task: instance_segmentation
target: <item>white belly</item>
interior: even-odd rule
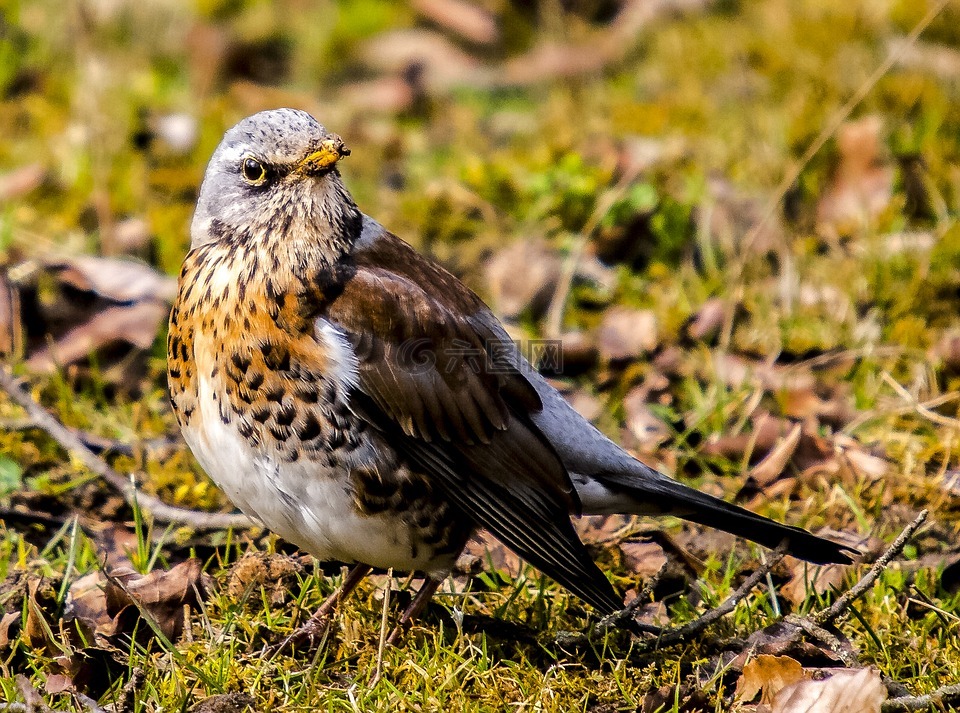
[[[346,471],[334,472],[327,465],[304,458],[287,463],[267,450],[254,449],[232,423],[223,424],[208,379],[200,377],[198,412],[183,432],[185,440],[206,472],[240,510],[257,519],[266,527],[322,560],[335,560],[348,563],[361,562],[379,567],[440,573],[453,563],[430,561],[428,548],[416,547],[410,529],[394,518],[362,514],[356,507],[351,489],[351,481]]]

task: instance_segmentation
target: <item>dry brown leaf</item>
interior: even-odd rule
[[[27,365],[31,370],[39,372],[50,372],[61,366],[74,363],[85,358],[98,349],[119,343],[125,343],[142,350],[148,349],[155,339],[161,324],[168,314],[169,308],[167,304],[153,301],[143,301],[125,305],[112,306],[94,314],[89,320],[70,330],[52,345],[37,351],[27,361]]]
[[[796,389],[815,389],[817,380],[809,370],[750,360],[739,355],[713,352],[709,363],[703,365],[708,368],[712,366],[712,373],[704,370],[706,376],[719,379],[733,388],[741,388],[747,386],[758,386],[768,391],[775,392]]]
[[[652,310],[634,309],[619,307],[614,307],[606,311],[597,334],[597,339],[601,357],[606,361],[618,361],[636,358],[655,349],[658,344],[658,333],[656,316]]]
[[[410,70],[395,76],[387,76],[343,85],[338,91],[339,100],[355,112],[378,112],[392,114],[410,111],[424,96],[424,89],[421,84],[422,74],[419,70]]]
[[[599,359],[599,350],[592,336],[581,332],[567,332],[561,335],[562,353],[561,351],[562,362],[554,373],[570,376],[575,376],[594,367]]]
[[[21,618],[21,612],[17,611],[11,611],[3,614],[2,618],[0,618],[0,650],[7,648],[10,644],[12,640],[11,635],[11,630],[14,624],[19,622]]]
[[[183,631],[185,606],[196,606],[209,590],[210,584],[203,575],[201,561],[193,557],[167,570],[155,570],[143,576],[130,569],[113,570],[104,587],[107,613],[112,616],[117,629],[113,634],[132,632],[124,624],[132,624],[141,616],[141,610],[150,616],[168,639],[176,640]],[[142,630],[151,627],[141,626]]]
[[[37,188],[43,183],[47,176],[47,170],[42,164],[34,163],[25,165],[6,173],[0,175],[0,201],[8,201],[23,197]]]
[[[817,229],[829,237],[849,235],[867,226],[889,206],[893,193],[894,169],[881,159],[881,136],[882,123],[879,117],[868,116],[856,121],[846,123],[838,130],[837,139],[839,161],[830,186],[821,198],[817,210]]]
[[[365,61],[374,68],[393,75],[400,74],[415,66],[420,68],[425,86],[432,91],[441,92],[460,85],[482,85],[487,83],[486,72],[479,62],[443,36],[430,30],[414,28],[385,32],[367,42],[363,52]]]
[[[746,248],[752,253],[761,254],[776,252],[785,242],[785,231],[781,221],[776,217],[770,218],[766,216],[766,205],[768,201],[764,196],[747,194],[729,181],[715,176],[707,182],[708,196],[703,206],[695,212],[701,230],[726,253],[735,253]],[[745,244],[744,236],[751,236],[750,244]]]
[[[35,578],[28,581],[27,604],[27,613],[22,635],[27,645],[39,649],[54,651],[58,650],[57,642],[52,637],[56,632],[55,626],[51,625],[51,614],[56,608],[56,592],[50,580],[42,578]]]
[[[604,410],[602,401],[594,395],[583,389],[577,389],[565,395],[566,401],[584,418],[589,421],[593,421],[601,416]]]
[[[773,701],[771,713],[879,713],[883,702],[887,697],[887,691],[878,672],[870,667],[857,670],[839,670],[829,678],[817,681],[809,680],[800,681],[783,688]]]
[[[74,689],[74,682],[71,676],[60,673],[55,673],[47,676],[44,685],[45,692],[49,695],[53,695],[69,691]]]
[[[625,425],[636,440],[639,448],[652,452],[671,437],[671,430],[666,423],[653,412],[647,402],[648,389],[645,384],[630,391],[624,399],[623,403],[625,418]]]
[[[620,543],[619,547],[624,557],[624,563],[631,573],[644,579],[648,579],[658,573],[667,561],[667,557],[662,546],[657,543],[649,541],[626,541]]]
[[[729,307],[727,301],[719,298],[710,298],[703,304],[690,321],[686,328],[688,336],[696,341],[708,341],[713,339],[719,334],[721,329],[728,319]]]
[[[559,257],[541,240],[521,240],[513,243],[494,254],[487,262],[484,270],[495,312],[513,320],[529,307],[535,316],[541,316],[547,309],[560,273],[561,265]]]
[[[762,487],[770,484],[782,474],[796,451],[800,441],[802,429],[801,424],[796,424],[785,437],[784,436],[761,461],[749,471],[748,476]]]
[[[120,303],[150,300],[169,302],[175,297],[177,288],[176,280],[160,273],[148,265],[128,259],[79,256],[66,260],[47,261],[46,267],[57,275],[62,282],[78,290],[90,292],[109,300]]]
[[[778,692],[786,686],[808,678],[799,662],[788,656],[776,656],[765,654],[760,654],[748,662],[743,668],[742,675],[738,681],[736,690],[735,697],[743,702],[753,701],[757,694],[761,695],[760,704],[770,704]]]
[[[944,367],[954,374],[960,372],[960,332],[954,331],[949,331],[942,336],[932,350],[932,355],[943,362]]]
[[[234,692],[234,693],[219,694],[207,697],[196,704],[190,709],[190,713],[243,713],[251,709],[255,704],[255,699],[251,696],[245,693]]]
[[[854,473],[874,481],[881,479],[891,472],[892,466],[887,460],[864,450],[862,446],[848,439],[850,442],[838,445],[844,458]]]
[[[919,39],[908,40],[903,37],[898,36],[888,41],[888,45],[890,56],[895,56],[899,66],[915,70],[924,75],[934,75],[944,80],[955,81],[960,77],[960,49],[941,43]]]
[[[494,44],[500,39],[496,18],[484,9],[464,0],[413,0],[412,7],[423,16],[443,28],[470,42],[480,45]]]
[[[104,579],[99,571],[94,571],[74,581],[69,588],[65,609],[64,618],[68,623],[72,622],[79,630],[84,640],[93,641],[97,632],[112,623],[113,617],[107,612],[106,599],[104,591]]]
[[[661,713],[668,710],[680,713],[705,713],[716,709],[711,703],[708,696],[703,690],[694,689],[690,684],[684,684],[677,686],[668,684],[648,693],[644,697],[640,709],[641,713]]]
[[[836,565],[815,566],[805,562],[788,558],[793,561],[791,570],[792,574],[790,580],[779,588],[779,594],[796,607],[803,603],[810,594],[823,594],[839,588],[842,584],[846,575],[846,566]]]

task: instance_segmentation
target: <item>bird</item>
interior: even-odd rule
[[[254,113],[228,130],[211,157],[201,185],[167,332],[169,398],[185,440],[203,469],[241,511],[320,560],[352,564],[340,587],[286,643],[297,646],[323,631],[335,606],[374,568],[421,572],[425,581],[399,621],[406,624],[420,613],[472,537],[482,528],[605,616],[621,610],[624,603],[577,535],[571,518],[590,514],[670,515],[722,530],[771,548],[786,542],[787,553],[815,564],[849,563],[856,550],[766,518],[690,487],[641,463],[588,422],[527,362],[490,308],[456,277],[359,210],[337,167],[350,152],[342,139],[304,111],[285,108]]]

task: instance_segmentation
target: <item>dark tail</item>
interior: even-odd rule
[[[636,504],[623,510],[643,514],[671,514],[696,523],[722,530],[770,548],[776,548],[784,539],[788,540],[788,554],[815,564],[847,564],[852,562],[852,556],[860,554],[857,550],[816,536],[801,528],[785,525],[689,487],[637,462],[643,472],[611,473],[594,474],[593,478],[625,500]]]

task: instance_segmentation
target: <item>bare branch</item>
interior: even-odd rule
[[[658,639],[645,642],[641,642],[641,651],[644,644],[649,648],[656,648],[679,643],[699,633],[734,609],[767,575],[772,569],[778,565],[785,555],[788,544],[786,540],[777,547],[769,561],[758,568],[742,583],[740,587],[723,602],[696,619],[680,627],[663,631]]]
[[[831,623],[846,611],[850,604],[865,593],[894,558],[900,554],[909,540],[926,519],[928,514],[928,510],[922,510],[913,522],[908,525],[885,552],[876,560],[869,570],[856,584],[837,599],[830,607],[810,615],[808,620],[819,626]]]
[[[934,708],[944,708],[949,705],[955,705],[960,703],[960,684],[955,684],[942,687],[928,694],[917,696],[904,696],[886,700],[881,704],[881,713],[898,713],[902,711],[913,711],[928,710]]]
[[[134,484],[91,450],[77,434],[63,424],[45,409],[27,393],[9,371],[0,367],[0,386],[12,400],[25,409],[30,420],[91,471],[99,476],[124,496],[128,503],[136,504],[150,512],[156,520],[164,522],[181,523],[197,529],[249,528],[253,523],[246,515],[201,512],[169,505],[154,496],[137,491]]]

